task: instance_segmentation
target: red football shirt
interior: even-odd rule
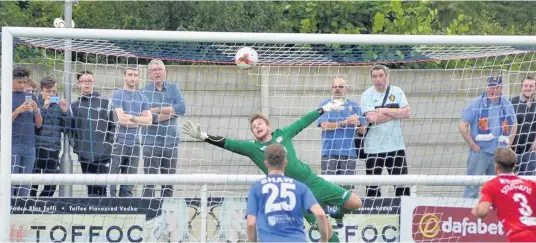
[[[512,174],[501,174],[493,179],[485,183],[481,191],[481,197],[480,202],[490,202],[497,214],[497,216],[504,226],[508,237],[509,241],[536,241],[536,182],[524,179]]]

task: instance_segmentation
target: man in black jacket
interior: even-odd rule
[[[111,160],[111,154],[114,137],[115,126],[109,100],[101,96],[98,92],[94,92],[94,75],[89,71],[83,71],[77,74],[78,84],[81,91],[81,95],[78,100],[72,103],[71,107],[73,119],[72,120],[71,143],[81,165],[83,173],[106,174],[109,172],[108,166]],[[88,196],[93,197],[99,197],[106,196],[106,185],[88,185]]]
[[[40,93],[38,97],[38,106],[41,111],[43,119],[43,124],[40,128],[36,129],[36,161],[34,167],[34,173],[43,173],[47,174],[60,173],[59,166],[59,156],[61,149],[61,137],[62,133],[66,134],[70,126],[71,114],[69,110],[69,103],[64,99],[57,98],[56,81],[51,77],[43,77],[40,82]],[[45,185],[43,191],[38,195],[41,197],[50,197],[54,195],[56,189],[56,185]],[[31,198],[37,196],[38,185],[33,185],[30,194]]]
[[[511,102],[516,113],[517,122],[519,131],[518,129],[512,145],[512,148],[518,157],[517,165],[517,175],[536,175],[536,102],[534,92],[536,89],[536,79],[533,77],[525,77],[522,81],[520,95],[512,98]]]

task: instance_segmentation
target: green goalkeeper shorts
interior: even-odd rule
[[[352,193],[349,191],[337,185],[327,181],[322,178],[315,175],[307,179],[304,184],[306,184],[311,190],[313,194],[317,200],[320,204],[324,204],[332,206],[343,206],[350,198]]]

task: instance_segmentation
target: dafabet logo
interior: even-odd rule
[[[440,228],[440,221],[438,217],[434,214],[427,213],[421,217],[419,224],[419,232],[424,238],[428,238],[430,239],[435,237],[439,234]]]
[[[478,219],[471,214],[471,208],[448,207],[418,206],[413,212],[413,229],[412,233],[413,239],[417,242],[426,242],[430,241],[439,242],[450,242],[454,241],[475,242],[507,242],[503,225],[498,220],[495,214],[491,213],[485,220]]]

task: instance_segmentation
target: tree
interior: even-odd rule
[[[403,2],[396,0],[388,2],[298,2],[287,5],[288,17],[287,24],[295,31],[306,33],[370,34],[463,34],[469,31],[469,22],[463,14],[457,14],[455,18],[447,21],[440,21],[437,10],[429,1],[409,2]],[[405,46],[394,46],[365,45],[349,46],[327,45],[332,48],[329,52],[334,57],[341,61],[348,62],[362,62],[366,63],[381,62],[405,62],[409,60],[414,60],[420,57],[413,47]],[[432,62],[425,64],[406,64],[410,67],[420,67],[434,65]]]
[[[307,33],[330,33],[351,34],[368,33],[372,24],[371,20],[374,12],[381,2],[364,2],[360,1],[352,2],[348,1],[342,2],[323,2],[307,1],[305,2],[296,2],[285,5],[285,10],[287,17],[284,24],[294,32]]]
[[[28,26],[28,19],[25,13],[21,11],[20,7],[18,2],[5,1],[1,1],[3,2],[0,2],[0,25],[3,26]]]

